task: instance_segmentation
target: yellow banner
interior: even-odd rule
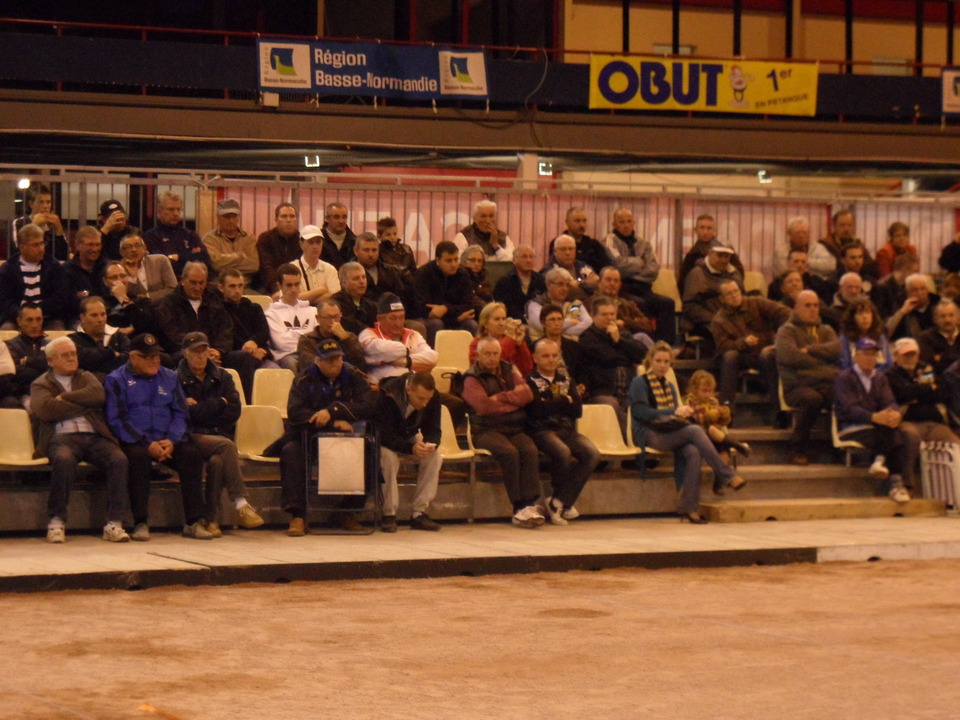
[[[813,116],[816,111],[818,76],[817,64],[803,63],[664,59],[655,57],[594,55],[591,59],[589,107],[593,109],[689,110],[714,112]]]

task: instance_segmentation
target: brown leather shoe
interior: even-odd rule
[[[381,531],[385,533],[396,533],[398,528],[397,524],[396,517],[391,515],[392,516],[384,516],[381,523]]]
[[[306,535],[306,524],[304,518],[296,518],[296,517],[291,520],[286,534],[291,537],[300,537]]]

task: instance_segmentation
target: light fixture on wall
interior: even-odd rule
[[[769,184],[773,182],[773,179],[769,175],[766,170],[761,169],[757,173],[758,182],[761,184]]]
[[[18,189],[23,190],[27,190],[30,186],[30,182],[29,178],[24,177],[19,180],[17,184]]]

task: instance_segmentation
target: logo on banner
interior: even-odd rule
[[[942,69],[942,113],[952,115],[960,114],[960,68],[956,67],[946,67]]]
[[[484,56],[482,52],[472,53],[465,53],[449,51],[439,51],[439,58],[441,81],[441,94],[475,95],[482,96],[487,96],[487,88]]]
[[[260,52],[260,83],[262,87],[281,90],[286,89],[309,89],[312,83],[311,70],[310,45],[305,43],[294,44],[261,42],[259,46]]]

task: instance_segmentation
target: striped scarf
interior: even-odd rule
[[[665,378],[661,378],[651,371],[647,371],[645,376],[658,410],[675,408],[676,404],[672,393]]]

